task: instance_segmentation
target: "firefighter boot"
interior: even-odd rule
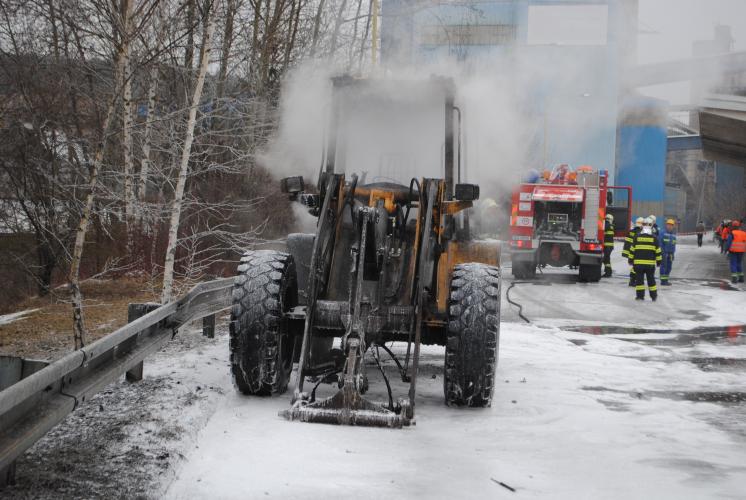
[[[650,296],[652,301],[655,302],[657,299],[657,291],[650,291]]]
[[[612,275],[612,269],[609,267],[605,267],[603,277],[611,277]]]

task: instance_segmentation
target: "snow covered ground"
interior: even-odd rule
[[[20,311],[13,313],[2,315],[0,315],[0,325],[6,325],[23,318],[39,309],[28,309],[26,310]]]
[[[535,284],[516,285],[512,299],[524,304],[524,313],[534,324],[515,323],[515,312],[505,302],[498,379],[493,406],[484,410],[446,408],[442,401],[442,348],[428,347],[423,352],[424,367],[418,384],[417,425],[400,431],[285,422],[276,415],[289,404],[289,396],[258,400],[241,397],[223,380],[226,395],[198,439],[201,446],[190,454],[167,494],[171,498],[230,498],[272,496],[284,498],[379,498],[395,494],[408,498],[582,498],[736,498],[743,495],[746,476],[746,393],[744,389],[746,350],[743,334],[734,329],[706,337],[693,333],[683,342],[678,334],[630,334],[631,327],[657,329],[745,323],[744,292],[719,287],[724,262],[712,247],[682,246],[677,261],[684,271],[673,270],[674,286],[663,290],[659,302],[636,303],[624,276],[589,285],[573,283],[566,275],[554,273]],[[577,325],[615,325],[598,335],[568,330]],[[372,377],[370,399],[384,401],[383,382]],[[397,378],[391,362],[386,365],[391,381]],[[616,269],[626,271],[617,255]],[[395,387],[403,393],[406,387],[399,382]]]
[[[566,270],[548,271],[534,283],[516,284],[510,298],[522,304],[531,324],[520,321],[515,308],[503,300],[500,353],[494,402],[490,409],[458,409],[443,406],[442,347],[424,347],[417,397],[417,425],[400,430],[345,427],[287,422],[276,415],[290,404],[290,394],[262,399],[243,397],[233,389],[228,372],[228,341],[224,326],[215,340],[201,339],[198,331],[188,330],[146,364],[146,379],[140,384],[119,383],[93,399],[36,446],[19,462],[19,487],[10,490],[11,497],[104,496],[144,496],[154,498],[340,498],[344,497],[377,498],[392,495],[410,498],[743,498],[746,479],[746,348],[746,294],[742,288],[728,286],[725,262],[711,244],[702,248],[682,244],[672,273],[674,286],[662,290],[659,302],[634,302],[634,290],[626,286],[626,266],[615,252],[615,276],[598,284],[578,284]],[[386,390],[379,374],[368,369],[371,384],[370,399],[383,402]],[[396,393],[406,392],[391,361],[383,361]],[[39,477],[43,492],[28,484]],[[503,290],[512,282],[507,271]],[[89,464],[96,451],[102,459]],[[43,483],[51,474],[58,480]]]

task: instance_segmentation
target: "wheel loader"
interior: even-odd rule
[[[289,420],[399,428],[413,423],[421,344],[445,345],[443,380],[445,403],[451,406],[484,407],[491,405],[499,345],[501,284],[499,243],[471,239],[468,212],[479,195],[479,186],[460,182],[460,129],[453,80],[438,77],[417,81],[398,81],[336,77],[329,84],[332,96],[317,189],[307,190],[302,176],[282,179],[281,190],[306,207],[318,219],[314,234],[289,234],[286,251],[261,250],[244,253],[234,283],[230,328],[230,359],[234,384],[243,394],[268,396],[283,393],[290,384],[294,391],[290,407],[279,414]],[[409,384],[408,394],[394,395],[379,358],[381,349],[393,357],[403,382]],[[387,386],[388,402],[376,402],[365,399],[370,366],[376,366]],[[323,382],[339,388],[331,397],[316,398],[316,387]],[[399,360],[387,345],[392,342],[403,343]]]

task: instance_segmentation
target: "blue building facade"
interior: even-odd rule
[[[617,172],[616,184],[620,185],[631,186],[633,191],[633,217],[653,215],[659,218],[675,214],[665,206],[678,202],[678,193],[666,186],[666,167],[668,140],[666,127],[668,107],[666,102],[656,99],[639,96],[632,96],[622,101],[618,132],[617,158],[616,156]]]

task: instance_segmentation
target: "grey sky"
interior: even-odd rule
[[[693,40],[713,39],[713,28],[718,24],[731,25],[734,42],[734,50],[746,50],[746,0],[639,0],[639,25],[641,33],[638,37],[638,63],[649,63],[682,58],[691,56]],[[667,100],[674,104],[686,103],[689,95],[689,85],[684,83],[651,87],[641,89],[644,93]],[[649,30],[657,33],[646,34]]]

